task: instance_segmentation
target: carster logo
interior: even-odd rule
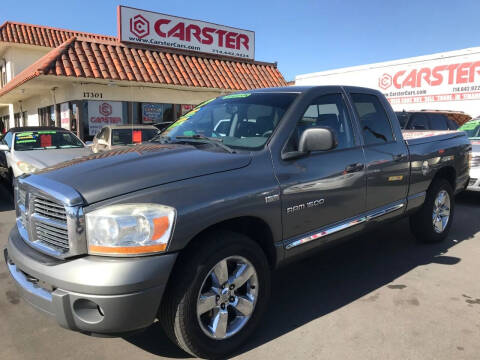
[[[140,39],[150,34],[150,25],[148,21],[142,15],[138,14],[137,15],[131,18],[130,19],[130,31],[136,36]]]
[[[379,87],[385,90],[391,86],[392,84],[392,77],[388,74],[384,73],[379,79],[378,86],[379,84]]]
[[[99,113],[104,116],[106,117],[111,115],[113,110],[112,111],[112,106],[108,103],[103,103],[99,105]]]

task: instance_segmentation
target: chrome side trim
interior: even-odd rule
[[[17,268],[10,260],[6,261],[10,273],[13,278],[24,290],[33,295],[39,297],[48,302],[52,302],[52,297],[51,293],[44,289],[35,285],[35,284],[28,280],[25,274],[19,270]]]
[[[426,195],[426,191],[418,193],[417,193],[408,197],[407,199],[408,201],[423,197],[427,196]]]
[[[326,229],[318,233],[313,234],[307,237],[302,238],[287,244],[285,248],[288,250],[302,244],[327,236],[346,229],[357,225],[366,221],[367,221],[367,217],[362,217],[352,220],[351,220]]]
[[[400,209],[404,207],[405,205],[405,203],[401,203],[391,207],[375,212],[369,215],[367,215],[367,221],[371,220],[389,213]]]
[[[328,227],[321,231],[308,236],[296,240],[286,245],[284,249],[288,250],[300,245],[310,242],[310,241],[319,239],[324,237],[352,227],[379,217],[395,211],[397,211],[404,207],[407,203],[403,202],[380,210],[375,210],[372,212],[351,219],[333,226]]]

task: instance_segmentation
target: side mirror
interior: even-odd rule
[[[308,153],[314,151],[327,151],[332,149],[337,146],[337,142],[334,134],[329,128],[310,128],[305,130],[302,134],[299,141],[298,151],[302,153]]]
[[[305,130],[302,134],[299,141],[298,151],[288,152],[282,154],[282,160],[288,160],[297,158],[302,157],[313,151],[327,151],[333,149],[337,146],[337,141],[334,134],[331,130],[327,128],[318,127],[316,128],[310,128]]]
[[[0,144],[0,151],[10,151],[9,147],[7,146],[9,145],[4,144]]]

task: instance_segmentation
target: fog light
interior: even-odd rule
[[[77,317],[82,321],[90,324],[94,324],[98,323],[102,321],[104,317],[104,313],[103,309],[99,305],[92,301],[87,299],[77,299],[73,305],[74,312]]]

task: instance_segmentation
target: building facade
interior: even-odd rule
[[[259,62],[252,59],[241,59],[219,54],[206,54],[142,44],[124,43],[120,38],[8,21],[0,26],[0,125],[4,130],[16,126],[56,125],[74,131],[84,140],[90,140],[103,125],[133,123],[151,124],[174,120],[200,102],[234,91],[265,87],[284,86],[286,82],[274,63]]]

